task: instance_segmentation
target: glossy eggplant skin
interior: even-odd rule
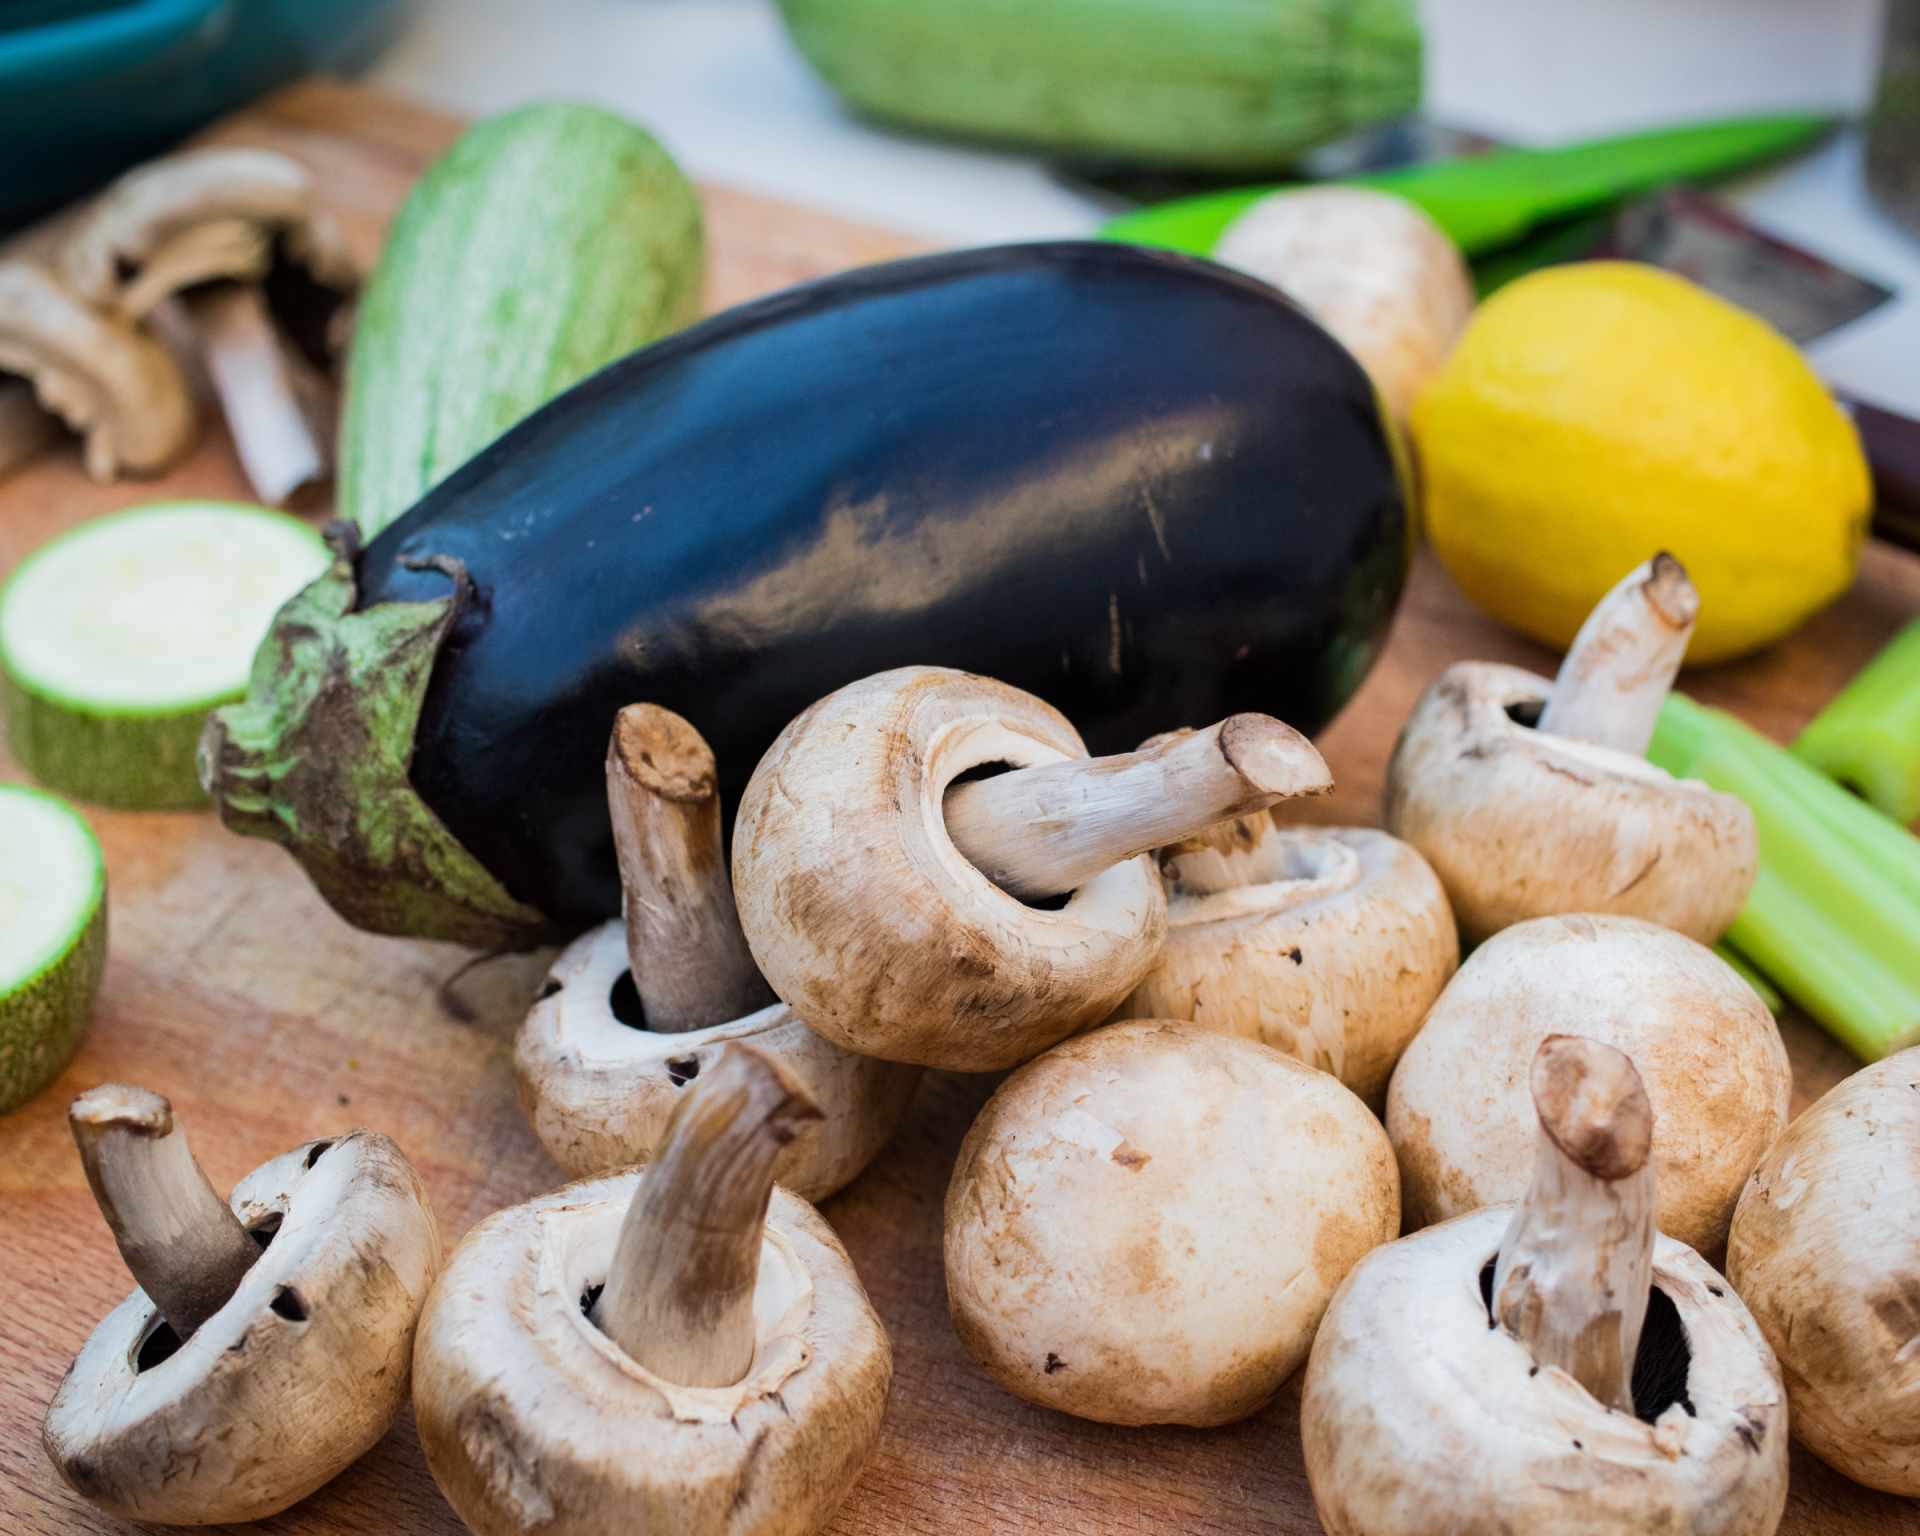
[[[359,555],[358,605],[446,596],[450,559],[474,582],[429,680],[410,771],[418,795],[513,896],[572,929],[620,909],[603,778],[604,743],[618,707],[645,699],[683,713],[717,753],[727,816],[762,752],[791,717],[848,680],[908,662],[958,666],[1030,689],[1067,713],[1095,753],[1125,750],[1157,731],[1257,709],[1313,731],[1357,688],[1380,647],[1408,570],[1412,534],[1398,452],[1362,368],[1311,320],[1263,283],[1190,258],[1099,242],[983,248],[860,269],[727,312],[611,365],[523,421],[443,483]]]

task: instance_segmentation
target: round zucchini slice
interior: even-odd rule
[[[70,806],[50,794],[17,785],[0,785],[0,1115],[12,1110],[52,1081],[71,1059],[84,1032],[103,969],[106,949],[106,874],[100,846],[87,822]]]
[[[50,789],[120,809],[180,809],[204,804],[195,764],[196,745],[209,710],[243,696],[253,654],[281,605],[326,569],[330,556],[318,533],[291,517],[262,508],[221,502],[169,502],[147,505],[90,521],[53,540],[23,561],[0,592],[0,680],[10,749],[24,767]]]

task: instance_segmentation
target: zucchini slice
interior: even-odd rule
[[[73,808],[51,795],[18,785],[0,785],[0,1115],[12,1110],[52,1081],[72,1058],[82,1036],[101,977],[106,949],[106,874],[100,846],[88,824]]]
[[[48,788],[122,810],[187,808],[205,803],[195,768],[196,743],[209,710],[243,696],[253,655],[280,606],[326,568],[330,557],[318,533],[292,518],[262,508],[219,502],[156,503],[92,520],[51,541],[22,562],[0,592],[0,701],[4,702],[8,744],[19,762]]]

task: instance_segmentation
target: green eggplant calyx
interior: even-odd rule
[[[425,602],[386,603],[356,612],[355,536],[349,524],[328,530],[337,557],[329,570],[283,607],[255,657],[247,698],[211,714],[199,746],[199,774],[227,828],[278,842],[293,852],[325,899],[349,922],[368,931],[435,938],[489,950],[524,949],[552,940],[552,926],[540,912],[515,900],[422,800],[408,777],[415,733],[433,665],[458,613],[471,600],[471,583],[457,561],[439,564],[453,583],[449,596]]]

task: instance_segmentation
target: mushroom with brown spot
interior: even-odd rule
[[[1721,1251],[1742,1183],[1788,1120],[1791,1070],[1776,1024],[1752,988],[1711,950],[1673,931],[1635,919],[1602,915],[1569,915],[1516,924],[1475,950],[1442,993],[1396,1069],[1388,1089],[1386,1124],[1400,1162],[1409,1229],[1523,1195],[1535,1118],[1527,1090],[1529,1062],[1545,1037],[1580,1033],[1623,1050],[1637,1067],[1657,1118],[1652,1152],[1659,1171],[1659,1228],[1706,1254]]]
[[[46,268],[21,258],[0,263],[0,474],[29,459],[66,429],[81,438],[83,463],[90,478],[106,483],[121,474],[158,474],[191,447],[197,420],[189,384],[167,350],[118,317],[94,308]]]
[[[139,1287],[98,1326],[70,1368],[48,1408],[42,1439],[55,1467],[80,1494],[110,1513],[141,1522],[200,1525],[261,1519],[285,1509],[337,1475],[381,1439],[405,1402],[415,1324],[441,1259],[440,1240],[423,1186],[402,1153],[389,1139],[364,1129],[301,1146],[260,1166],[221,1201],[193,1158],[166,1098],[114,1083],[76,1098],[69,1114],[92,1190]]]
[[[772,1183],[779,1150],[816,1112],[790,1074],[752,1046],[735,1045],[682,1097],[654,1161],[632,1172],[577,1183],[483,1220],[457,1248],[423,1315],[415,1353],[414,1411],[431,1471],[459,1515],[479,1535],[610,1536],[669,1530],[688,1536],[810,1532],[825,1522],[856,1481],[879,1433],[891,1376],[890,1345],[843,1248],[813,1207]]]
[[[172,333],[205,368],[222,406],[247,478],[262,499],[278,505],[303,485],[326,477],[334,363],[344,341],[344,320],[361,275],[335,226],[319,211],[311,176],[297,160],[259,148],[211,147],[175,154],[134,170],[109,187],[76,226],[60,253],[61,272],[77,293],[129,321]]]
[[[1014,1073],[989,1100],[964,1140],[945,1200],[945,1256],[949,1307],[962,1344],[1002,1387],[1030,1401],[1104,1423],[1209,1426],[1240,1419],[1268,1402],[1303,1361],[1328,1300],[1354,1263],[1398,1232],[1398,1184],[1390,1145],[1364,1104],[1333,1078],[1258,1042],[1173,1021],[1131,1021],[1105,1026],[1054,1048]]]
[[[821,1034],[859,1053],[967,1072],[1005,1069],[1108,1015],[1144,976],[1165,937],[1166,895],[1147,851],[1291,796],[1324,792],[1332,783],[1320,756],[1300,734],[1264,715],[1242,715],[1146,750],[1093,760],[1068,721],[1039,698],[993,680],[941,668],[900,668],[847,685],[791,721],[760,761],[742,799],[733,846],[733,879],[748,943],[769,984]]]
[[[1627,1536],[1661,1529],[1710,1536],[1771,1536],[1784,1512],[1788,1466],[1787,1405],[1778,1367],[1750,1313],[1714,1271],[1684,1243],[1656,1233],[1658,1115],[1631,1062],[1610,1045],[1559,1035],[1543,1041],[1529,1062],[1533,1176],[1517,1207],[1488,1207],[1375,1250],[1357,1265],[1330,1306],[1312,1348],[1300,1409],[1306,1466],[1319,1516],[1330,1536],[1422,1536],[1438,1530],[1524,1531],[1542,1536]]]
[[[1376,828],[1282,826],[1268,810],[1211,827],[1158,853],[1168,892],[1168,937],[1152,968],[1119,1010],[1120,1017],[1177,1018],[1257,1039],[1334,1075],[1377,1107],[1395,1063],[1459,962],[1458,936],[1443,888],[1415,849]]]
[[[1474,942],[1528,918],[1566,912],[1614,913],[1648,919],[1711,944],[1736,918],[1757,875],[1757,832],[1746,803],[1694,780],[1676,780],[1643,757],[1698,615],[1698,597],[1681,564],[1662,553],[1624,578],[1587,618],[1553,683],[1520,668],[1484,663],[1457,663],[1424,693],[1398,739],[1388,767],[1385,803],[1386,828],[1417,847],[1441,877],[1464,934]]]
[[[1871,1487],[1910,1497],[1920,1496],[1920,1046],[1891,1055],[1844,1080],[1792,1123],[1755,1169],[1736,1208],[1728,1248],[1728,1273],[1781,1361],[1788,1383],[1793,1436],[1844,1475]]]
[[[651,1156],[686,1090],[735,1042],[749,1042],[784,1064],[820,1111],[780,1150],[774,1177],[806,1199],[824,1199],[858,1175],[891,1136],[911,1099],[919,1076],[917,1069],[847,1051],[810,1030],[793,1010],[774,1000],[745,946],[724,858],[714,758],[706,741],[680,715],[648,704],[622,709],[611,734],[607,764],[609,803],[625,894],[625,914],[578,939],[559,956],[516,1041],[515,1063],[523,1106],[548,1153],[574,1178],[629,1166]]]

